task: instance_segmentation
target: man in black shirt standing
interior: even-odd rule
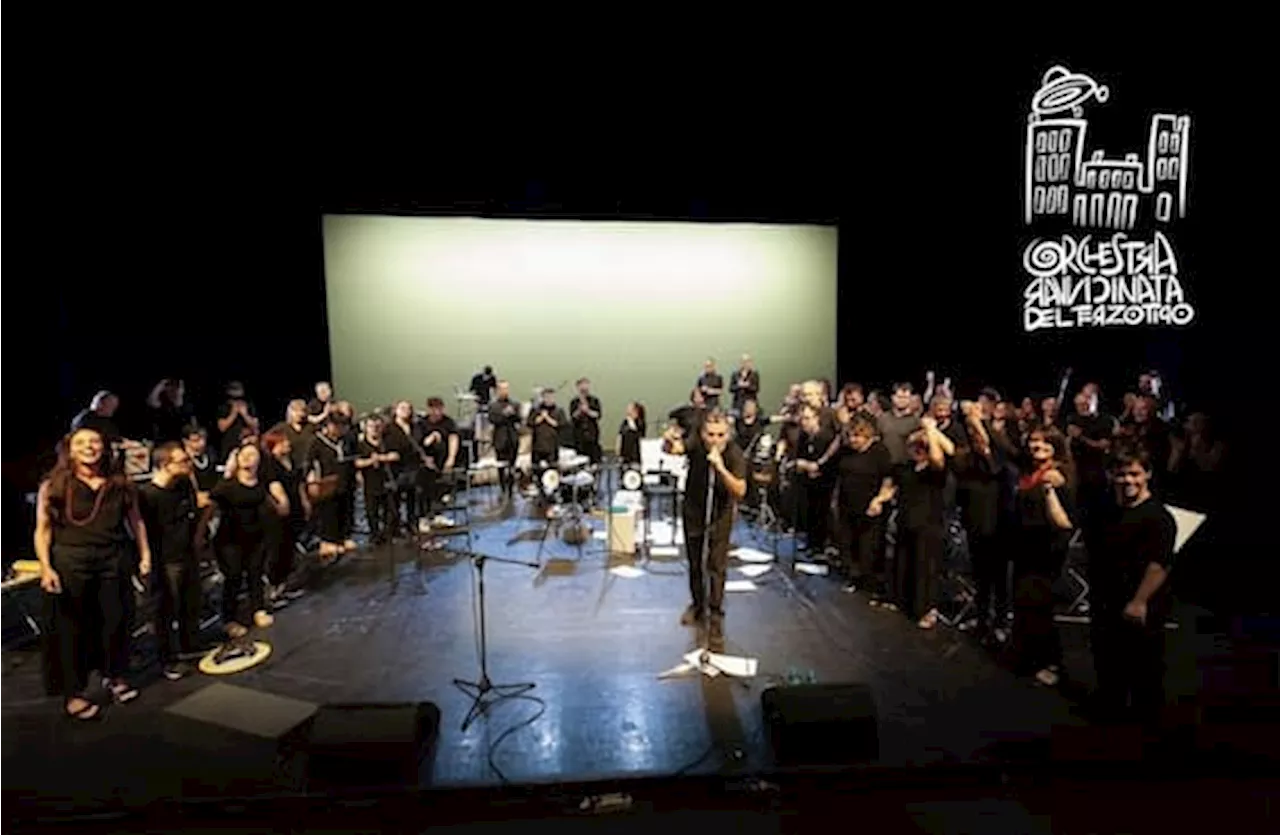
[[[547,388],[542,391],[541,402],[532,409],[528,418],[528,424],[533,433],[532,446],[532,459],[535,469],[543,465],[555,465],[558,461],[561,434],[568,421],[563,410],[558,407],[555,401],[555,390]]]
[[[598,464],[602,456],[599,422],[602,412],[601,401],[590,393],[590,382],[586,377],[577,381],[578,394],[574,401],[572,408],[573,431],[576,449],[580,454],[588,457],[593,464]]]
[[[278,433],[287,438],[290,444],[290,457],[294,467],[301,471],[305,469],[309,451],[315,432],[313,425],[309,420],[309,408],[307,403],[299,398],[289,402],[286,411],[285,420],[271,428],[270,432]],[[328,414],[327,407],[322,407],[323,413]]]
[[[474,375],[471,379],[469,387],[470,392],[475,395],[478,408],[486,406],[490,403],[494,390],[498,384],[492,366],[486,365],[482,371]]]
[[[510,499],[514,493],[515,477],[515,465],[518,455],[519,442],[520,406],[510,399],[510,383],[503,379],[497,383],[495,400],[490,404],[488,412],[490,422],[493,427],[493,447],[497,459],[506,465],[498,471],[504,497]]]
[[[708,358],[704,364],[704,370],[696,382],[696,387],[701,391],[707,409],[717,409],[720,397],[723,393],[724,385],[723,377],[717,372],[714,359]]]
[[[198,624],[200,603],[199,568],[194,541],[198,519],[196,490],[193,483],[191,458],[180,444],[173,442],[161,445],[155,454],[156,471],[151,482],[139,489],[139,509],[144,520],[156,570],[150,576],[151,590],[157,601],[155,628],[165,678],[179,680],[190,671],[181,661],[181,656],[192,652]],[[177,645],[175,650],[172,624],[177,621]]]
[[[1109,418],[1093,413],[1090,394],[1083,390],[1074,397],[1075,412],[1066,418],[1066,431],[1078,481],[1077,503],[1086,516],[1099,510],[1110,503],[1107,468],[1107,457],[1115,432],[1115,424]]]
[[[1092,645],[1098,679],[1098,703],[1109,718],[1123,715],[1130,705],[1137,718],[1148,721],[1156,719],[1164,702],[1164,627],[1170,608],[1168,581],[1177,527],[1171,515],[1151,493],[1152,466],[1145,448],[1135,446],[1119,450],[1112,460],[1111,475],[1115,490],[1115,501],[1092,520],[1094,551],[1090,556],[1090,577],[1092,589]]]
[[[681,618],[682,625],[707,624],[707,649],[719,653],[724,651],[723,602],[731,533],[737,505],[747,494],[747,465],[740,448],[730,443],[730,428],[727,416],[716,410],[708,413],[697,434],[683,439],[677,430],[671,428],[664,438],[664,449],[669,454],[687,456],[688,464],[683,514],[686,538],[686,553],[690,568],[690,585],[692,602]]]
[[[823,421],[820,412],[811,406],[806,406],[801,415],[801,433],[796,454],[795,464],[801,499],[802,519],[806,534],[806,550],[811,558],[823,555],[828,544],[832,497],[835,484],[832,460],[838,449],[839,436],[832,423]]]
[[[424,466],[420,471],[422,500],[426,503],[422,508],[422,516],[429,519],[432,506],[452,491],[453,479],[452,471],[458,454],[460,439],[455,421],[444,412],[444,400],[438,397],[430,397],[427,402],[427,415],[421,424],[422,439],[421,445],[426,457]]]
[[[334,394],[331,384],[326,381],[316,382],[314,389],[315,397],[305,404],[306,418],[309,423],[314,426],[323,422],[329,415],[334,403]]]
[[[846,431],[846,442],[837,450],[833,463],[837,478],[837,530],[842,568],[847,580],[845,590],[852,593],[860,584],[868,595],[871,602],[882,603],[884,596],[883,524],[882,505],[891,498],[893,466],[887,449],[879,442],[874,422],[868,416],[857,416],[852,419]],[[874,513],[870,513],[877,496],[882,498]]]

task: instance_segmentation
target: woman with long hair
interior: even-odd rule
[[[1033,428],[1026,440],[1022,473],[1018,483],[1015,504],[1016,527],[1013,533],[1014,587],[1014,658],[1021,673],[1034,671],[1037,680],[1049,687],[1058,684],[1062,653],[1060,640],[1053,618],[1053,584],[1062,572],[1074,524],[1072,518],[1073,508],[1074,474],[1066,437],[1053,426]]]
[[[215,508],[222,517],[217,529],[214,545],[220,570],[224,578],[222,597],[222,617],[225,631],[232,639],[244,636],[248,631],[238,618],[238,595],[246,584],[254,623],[258,628],[266,628],[274,622],[266,607],[263,573],[269,544],[269,522],[267,515],[273,513],[282,519],[290,513],[288,497],[279,482],[265,483],[260,474],[262,455],[257,446],[245,445],[236,450],[229,458],[224,478],[211,492],[212,503],[201,523],[201,540]]]
[[[125,610],[130,532],[139,550],[138,574],[145,577],[151,572],[150,546],[131,482],[117,469],[114,457],[106,453],[106,441],[96,430],[84,428],[72,432],[59,445],[57,462],[39,489],[34,548],[41,567],[41,588],[53,598],[56,629],[46,646],[50,668],[64,697],[67,716],[83,720],[98,718],[101,708],[86,697],[91,669],[100,672],[114,701],[125,704],[139,694],[125,679],[129,633]]]
[[[625,418],[620,425],[617,444],[617,453],[624,464],[639,464],[641,460],[641,440],[645,437],[646,431],[645,410],[643,404],[636,402],[632,402],[627,405]]]

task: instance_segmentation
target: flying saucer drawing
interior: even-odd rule
[[[1073,73],[1061,65],[1050,68],[1044,75],[1041,87],[1033,97],[1031,117],[1033,121],[1070,110],[1075,118],[1080,118],[1083,114],[1083,104],[1092,98],[1100,103],[1105,103],[1109,97],[1109,88],[1099,84],[1089,76],[1078,73]]]

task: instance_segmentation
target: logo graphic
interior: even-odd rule
[[[1085,159],[1088,131],[1085,104],[1107,104],[1113,92],[1090,77],[1056,65],[1045,73],[1040,88],[1032,98],[1025,141],[1024,221],[1026,225],[1049,224],[1074,228],[1081,234],[1031,240],[1024,250],[1023,264],[1029,280],[1024,292],[1024,330],[1119,325],[1189,325],[1196,311],[1186,302],[1174,249],[1166,231],[1169,224],[1187,215],[1190,116],[1179,114],[1154,114],[1150,120],[1145,159],[1128,152],[1123,159],[1108,159],[1100,148]]]

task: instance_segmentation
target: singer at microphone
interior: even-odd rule
[[[730,441],[730,426],[726,415],[718,410],[713,410],[706,415],[697,432],[683,438],[679,430],[673,427],[664,437],[664,449],[668,454],[686,456],[688,464],[683,513],[692,602],[681,618],[682,625],[706,624],[707,649],[717,653],[724,652],[723,605],[731,532],[737,505],[747,494],[747,463],[741,449]]]

